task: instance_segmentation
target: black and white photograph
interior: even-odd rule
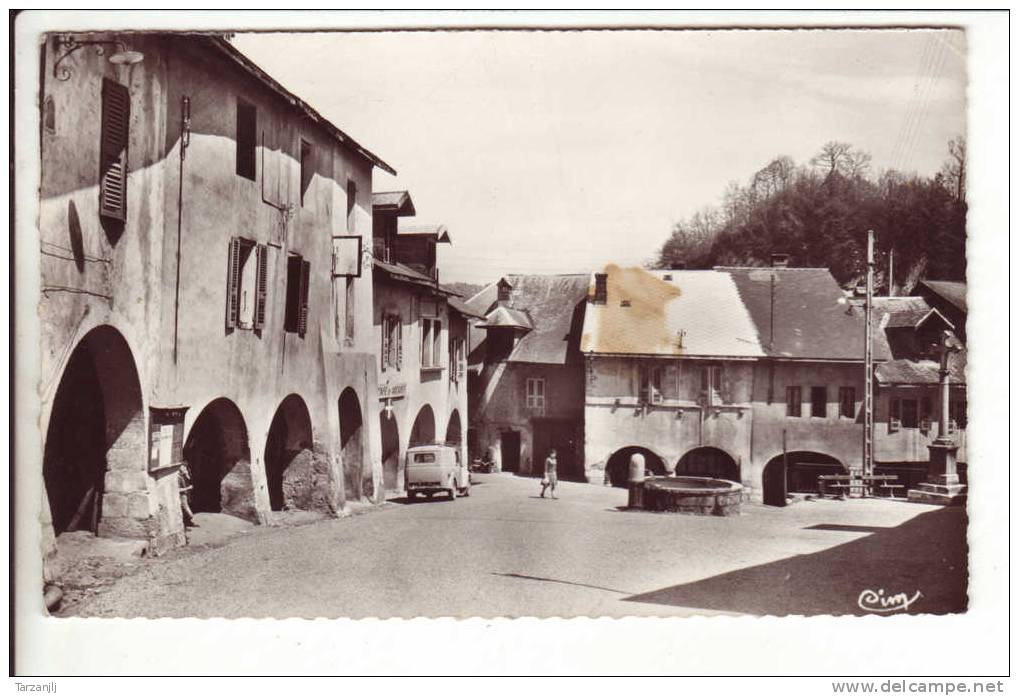
[[[160,633],[210,630],[316,632],[376,619],[437,620],[451,636],[479,625],[572,631],[585,619],[640,619],[619,628],[695,643],[701,626],[710,662],[698,663],[655,644],[603,645],[578,662],[489,661],[372,662],[371,673],[648,673],[657,669],[641,656],[667,655],[657,668],[667,674],[1007,674],[1008,481],[1007,404],[1007,46],[1007,13],[612,13],[34,12],[11,16],[17,89],[12,110],[12,358],[17,434],[11,456],[17,618],[38,628],[16,642],[11,674],[118,673],[100,645],[117,633],[153,642],[128,673],[231,673],[228,663],[172,663]],[[786,664],[730,656],[729,630],[767,644],[770,625],[779,644],[845,630],[879,658],[829,654]],[[978,632],[1007,641],[992,651],[940,642],[895,658],[891,642],[952,634],[960,644]],[[370,628],[408,636],[430,622],[383,622]],[[613,623],[593,624],[607,644]],[[987,73],[988,53],[1006,63]]]

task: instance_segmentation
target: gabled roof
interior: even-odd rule
[[[308,104],[284,87],[264,71],[228,41],[222,33],[204,32],[187,32],[186,36],[208,44],[236,63],[240,68],[257,79],[301,112],[310,120],[323,128],[335,139],[353,149],[375,165],[393,175],[397,173],[392,167],[360,144],[325,118]]]
[[[372,265],[377,272],[376,278],[385,278],[426,288],[439,295],[451,296],[455,294],[449,289],[439,286],[434,279],[410,267],[400,263],[390,263],[375,259]]]
[[[887,329],[908,328],[915,329],[932,319],[940,320],[950,329],[955,329],[954,325],[936,309],[930,307],[923,297],[875,297],[873,300],[875,312],[879,313],[877,325]]]
[[[918,360],[900,359],[881,363],[875,366],[875,376],[879,384],[892,385],[935,385],[940,383],[939,363],[932,360]],[[961,352],[953,354],[949,357],[949,383],[954,384],[966,384],[965,372],[967,360],[965,349]]]
[[[384,192],[373,192],[372,197],[372,202],[373,210],[391,211],[395,211],[398,216],[412,216],[416,214],[413,202],[408,191],[388,191]]]
[[[580,323],[577,307],[586,300],[589,283],[589,274],[539,275],[525,275],[511,274],[502,278],[513,287],[508,306],[500,309],[518,317],[523,316],[530,322],[530,329],[519,339],[507,361],[521,363],[566,364],[570,350],[576,350],[580,335]],[[488,285],[467,301],[467,307],[490,316],[498,309],[498,282]],[[483,349],[483,344],[473,344],[471,362],[476,363],[481,360],[479,348]]]
[[[521,329],[530,331],[534,328],[531,320],[525,312],[508,307],[498,306],[485,316],[484,321],[478,324],[478,328],[488,329],[489,328],[510,328]]]
[[[830,272],[822,268],[767,267],[759,268],[733,268],[717,267],[716,271],[729,275],[737,287],[742,301],[752,317],[761,346],[769,357],[796,359],[841,360],[863,360],[865,349],[865,328],[863,311],[852,306]],[[873,335],[873,355],[875,360],[889,360],[891,355],[884,333],[876,330]]]
[[[448,304],[451,309],[466,317],[479,319],[483,319],[484,315],[476,313],[464,302],[458,297],[453,294],[453,291],[446,288],[442,288],[451,294],[447,299]]]
[[[398,235],[403,236],[427,236],[434,237],[437,243],[451,243],[451,239],[449,236],[446,226],[441,224],[416,223],[406,222],[401,218],[398,222]]]
[[[729,274],[711,270],[652,271],[641,268],[621,268],[612,264],[605,269],[607,296],[606,303],[588,303],[580,351],[604,354],[756,358],[765,355],[749,312],[742,302],[736,286]]]
[[[920,284],[926,287],[932,292],[951,304],[963,313],[967,313],[967,287],[965,282],[923,280]]]

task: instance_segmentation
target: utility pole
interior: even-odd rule
[[[888,297],[894,296],[894,249],[890,247],[889,252],[888,284]]]
[[[873,475],[873,323],[872,319],[873,303],[874,257],[874,230],[867,230],[867,264],[865,314],[865,379],[864,402],[863,469],[863,475]]]

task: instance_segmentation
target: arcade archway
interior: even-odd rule
[[[298,394],[290,394],[280,404],[271,423],[266,443],[265,458],[266,475],[271,509],[275,511],[294,508],[305,509],[310,508],[314,485],[312,458],[312,425],[309,411],[303,399]]]
[[[354,390],[348,386],[341,394],[339,401],[340,439],[345,488],[345,497],[347,501],[358,501],[365,493],[365,483],[363,468],[363,419],[359,400]],[[370,476],[367,482],[370,488]],[[366,495],[372,495],[370,489]]]
[[[222,512],[253,521],[257,520],[252,480],[247,429],[241,412],[230,399],[218,398],[208,404],[195,420],[184,447],[184,457],[191,471],[193,486],[190,503],[193,512]]]
[[[727,480],[739,483],[741,481],[739,466],[735,460],[726,452],[718,448],[704,446],[693,449],[688,452],[679,460],[676,470],[677,475],[714,478]]]
[[[100,326],[89,332],[78,344],[68,360],[55,393],[44,446],[43,475],[55,534],[81,530],[97,533],[102,522],[106,472],[115,469],[119,471],[146,471],[147,452],[141,388],[131,350],[123,336],[111,326]],[[119,527],[109,531],[130,535],[133,530]]]
[[[454,410],[450,416],[449,422],[446,431],[445,444],[458,447],[462,444],[462,427],[460,415],[458,410]]]
[[[419,411],[415,419],[410,436],[410,446],[422,445],[435,443],[435,432],[436,428],[434,414],[432,408],[426,403]]]
[[[818,493],[818,475],[846,474],[848,470],[839,460],[829,455],[808,451],[794,451],[784,455],[780,454],[769,460],[762,473],[762,493],[765,504],[780,506],[785,505],[787,493]]]
[[[667,472],[664,460],[649,449],[637,446],[628,446],[620,449],[613,453],[607,462],[606,469],[610,484],[616,487],[626,487],[628,483],[630,458],[634,454],[643,454],[645,461],[645,471],[663,477]]]

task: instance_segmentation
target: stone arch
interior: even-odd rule
[[[725,451],[717,447],[703,446],[691,449],[679,459],[676,468],[676,475],[716,478],[741,483],[740,466],[735,459]]]
[[[397,420],[391,412],[387,415],[384,409],[380,414],[380,425],[383,479],[383,485],[386,490],[400,490],[400,480],[401,460],[399,440],[399,431]]]
[[[436,430],[434,413],[430,405],[424,404],[419,411],[416,417],[411,431],[409,440],[410,446],[414,446],[435,443],[435,436]]]
[[[233,401],[222,397],[213,400],[201,411],[192,425],[184,446],[184,458],[190,468],[193,488],[189,504],[194,512],[222,512],[253,521],[258,521],[251,470],[250,453],[247,428],[241,411]]]
[[[371,497],[372,491],[365,491],[363,431],[364,432],[362,411],[359,399],[353,388],[348,387],[341,393],[338,404],[340,432],[340,443],[345,485],[345,497],[347,501],[358,501],[363,496]],[[370,473],[366,484],[371,487]]]
[[[450,416],[446,431],[445,442],[446,444],[459,447],[463,444],[463,439],[462,421],[458,410],[454,410]]]
[[[828,474],[844,474],[848,472],[847,467],[839,460],[827,454],[811,451],[793,451],[786,454],[779,454],[768,461],[762,472],[762,491],[765,504],[781,506],[785,504],[787,494],[792,492],[805,493],[816,493],[818,489],[817,476]]]
[[[80,340],[65,365],[51,408],[43,455],[43,476],[55,534],[81,530],[108,535],[146,537],[148,532],[142,520],[149,518],[147,500],[147,442],[141,385],[131,349],[123,335],[112,326],[102,325],[91,330]]]
[[[648,448],[639,446],[628,446],[616,450],[609,458],[606,465],[606,474],[611,485],[617,487],[626,487],[628,482],[630,458],[632,454],[643,454],[645,459],[645,471],[663,477],[667,472],[665,462],[663,458]]]
[[[312,506],[311,500],[315,487],[312,454],[313,433],[310,413],[304,400],[298,394],[294,393],[284,398],[275,412],[267,437],[264,457],[270,508],[275,511],[294,508],[309,510]]]

